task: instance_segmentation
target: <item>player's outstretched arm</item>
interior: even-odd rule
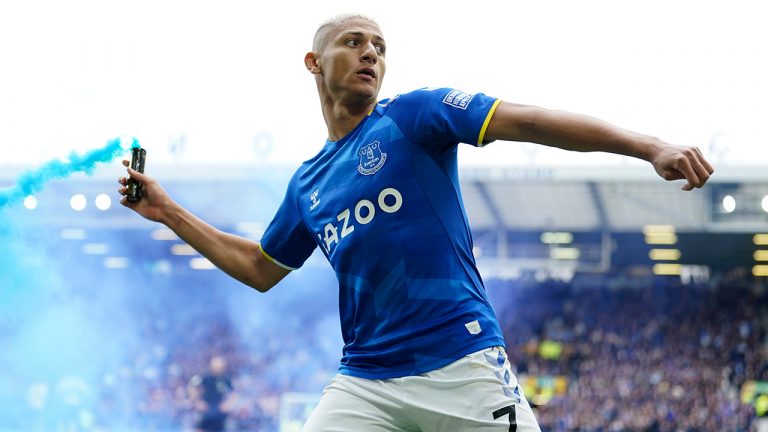
[[[166,225],[181,238],[220,269],[239,281],[264,293],[290,272],[267,259],[261,251],[259,244],[248,239],[223,232],[203,221],[173,201],[156,180],[148,176],[128,168],[129,175],[143,184],[142,199],[136,202],[131,202],[125,199],[127,177],[121,177],[119,192],[123,196],[120,203],[148,219]],[[126,166],[128,161],[123,161]]]
[[[650,162],[658,174],[666,180],[686,179],[682,189],[687,191],[702,187],[707,181],[714,170],[697,147],[671,145],[657,138],[629,131],[593,117],[563,111],[546,109],[538,107],[502,102],[495,111],[484,136],[487,141],[500,140],[531,142],[576,151],[601,151],[636,157]]]

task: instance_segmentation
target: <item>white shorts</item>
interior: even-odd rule
[[[516,378],[512,373],[504,349],[500,347],[493,347],[476,352],[446,366],[422,375],[380,380],[367,379],[337,374],[325,389],[317,406],[304,425],[302,432],[364,432],[405,431],[422,432],[501,431],[539,432],[540,428]]]

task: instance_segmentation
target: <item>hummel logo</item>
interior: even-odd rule
[[[317,189],[309,195],[312,202],[312,204],[310,207],[310,211],[314,209],[320,202],[319,198],[318,200],[319,190]]]

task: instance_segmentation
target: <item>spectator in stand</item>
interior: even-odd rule
[[[227,363],[224,357],[218,356],[213,356],[210,361],[208,374],[202,376],[196,375],[190,380],[190,394],[194,401],[194,406],[200,416],[195,426],[196,431],[215,432],[224,430],[230,404],[234,395],[232,383],[227,374]]]

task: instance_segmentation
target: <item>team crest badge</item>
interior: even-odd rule
[[[358,171],[364,175],[374,175],[384,164],[387,157],[387,153],[382,153],[379,141],[375,141],[362,147],[359,151],[359,160]]]

